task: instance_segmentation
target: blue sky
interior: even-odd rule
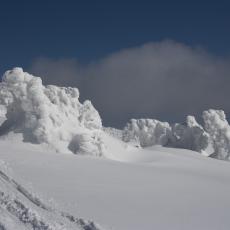
[[[180,121],[188,114],[200,115],[204,109],[213,108],[223,109],[230,115],[230,107],[226,100],[230,95],[228,88],[230,84],[230,58],[230,49],[229,45],[230,37],[230,3],[226,1],[140,1],[48,1],[21,0],[9,1],[1,1],[0,12],[0,74],[15,66],[20,66],[36,75],[41,76],[45,84],[53,84],[73,86],[79,88],[82,100],[90,99],[102,115],[104,124],[120,127],[128,120],[133,117],[137,118],[144,117],[163,119],[171,121]],[[115,86],[122,92],[117,93]]]
[[[67,57],[71,57],[78,58],[81,62],[85,62],[105,56],[113,52],[124,48],[137,46],[148,42],[159,41],[163,39],[172,39],[189,45],[200,46],[217,55],[229,55],[230,51],[228,43],[230,40],[230,7],[228,1],[126,1],[45,1],[23,1],[12,1],[1,1],[0,14],[0,26],[1,30],[0,43],[0,48],[1,72],[13,65],[18,65],[27,66],[33,59],[41,56],[58,58]]]

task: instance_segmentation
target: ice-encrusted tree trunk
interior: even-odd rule
[[[211,109],[203,112],[203,116],[205,128],[206,130],[209,134],[213,144],[214,152],[211,156],[212,157],[223,160],[229,160],[230,156],[230,127],[228,121],[226,120],[226,116],[223,110],[215,110]]]

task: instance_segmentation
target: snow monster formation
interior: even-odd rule
[[[199,152],[205,151],[208,146],[209,142],[209,135],[205,131],[202,126],[198,124],[193,116],[187,116],[186,124],[181,124],[177,123],[170,126],[169,123],[156,120],[152,119],[132,119],[125,127],[123,131],[123,140],[126,142],[136,141],[141,147],[146,147],[155,145],[159,145],[171,147],[188,149],[193,150]]]
[[[188,149],[202,153],[211,157],[216,158],[222,160],[230,160],[230,126],[226,118],[226,116],[223,110],[215,110],[211,109],[203,112],[203,118],[204,128],[199,124],[197,122],[193,116],[187,116],[186,122],[182,124],[178,123],[170,125],[166,122],[162,122],[157,120],[151,119],[132,119],[125,127],[122,132],[123,136],[122,137],[123,141],[128,142],[134,142],[141,147],[147,147],[155,145],[160,145],[168,147]]]
[[[220,110],[215,110],[209,109],[211,110],[205,111],[203,113],[204,124],[205,128],[210,135],[212,143],[214,149],[214,153],[211,156],[218,159],[223,160],[230,160],[230,127],[225,115],[224,111]]]
[[[127,123],[127,124],[123,130],[123,135],[122,137],[124,142],[135,142],[142,147],[146,147],[156,145],[163,145],[163,146],[167,144],[168,140],[169,133],[171,132],[171,128],[169,124],[166,122],[161,122],[157,120],[153,119],[131,119],[129,123]]]
[[[132,142],[141,147],[147,147],[155,145],[159,145],[171,147],[188,149],[207,154],[206,149],[211,145],[214,151],[207,153],[211,156],[218,159],[226,160],[230,160],[230,128],[223,110],[209,110],[203,112],[204,128],[197,122],[193,116],[187,116],[186,122],[182,124],[178,123],[170,125],[169,123],[151,119],[132,119],[125,127],[122,131],[109,128],[103,128],[100,116],[89,100],[79,103],[79,92],[77,88],[65,87],[59,87],[52,85],[44,86],[41,79],[25,72],[20,68],[15,68],[4,73],[0,87],[0,137],[8,135],[10,133],[17,133],[22,134],[23,141],[40,144],[47,144],[60,153],[70,152],[78,154],[88,154],[96,156],[102,156],[105,150],[105,145],[102,140],[103,132],[111,132],[115,138],[121,139],[126,142]]]
[[[169,133],[167,146],[178,148],[190,149],[191,150],[196,151],[201,153],[206,150],[209,144],[209,135],[200,124],[198,124],[194,116],[187,116],[185,124],[181,124],[177,123],[172,125],[171,132]]]
[[[100,135],[102,124],[100,116],[93,106],[90,101],[85,101],[82,105],[79,101],[79,92],[77,88],[65,87],[59,87],[51,85],[44,86],[41,79],[25,72],[20,68],[15,68],[4,73],[0,87],[0,103],[5,112],[6,119],[2,124],[0,128],[0,135],[5,135],[10,132],[18,133],[22,133],[24,142],[41,143],[46,143],[53,147],[56,151],[63,152],[70,152],[98,155],[102,155],[103,149],[103,144]]]

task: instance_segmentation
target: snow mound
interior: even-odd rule
[[[102,126],[101,119],[97,111],[93,106],[90,101],[85,101],[82,105],[79,101],[79,92],[77,88],[65,87],[59,87],[51,85],[44,86],[41,79],[25,72],[20,68],[15,68],[3,74],[2,82],[0,85],[0,104],[5,110],[5,115],[6,119],[2,124],[0,128],[0,135],[5,135],[12,131],[15,133],[22,133],[24,142],[41,143],[46,143],[53,147],[56,151],[63,152],[68,152],[73,151],[71,147],[77,140],[80,147],[75,149],[74,153],[81,153],[82,148],[84,153],[99,155],[101,155],[102,145],[100,138],[99,138]],[[91,148],[87,151],[87,141],[90,141]],[[92,147],[95,151],[91,151]]]

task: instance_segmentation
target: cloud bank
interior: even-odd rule
[[[119,127],[123,126],[130,118],[155,118],[172,122],[184,120],[187,114],[201,116],[202,111],[211,108],[220,109],[224,109],[228,115],[230,111],[230,104],[228,100],[230,93],[229,87],[230,83],[230,59],[224,58],[216,57],[201,49],[187,46],[183,44],[172,41],[164,41],[160,42],[150,43],[138,47],[122,50],[99,60],[83,65],[79,64],[78,59],[58,59],[42,58],[36,59],[28,70],[34,74],[42,77],[44,83],[78,87],[79,88],[82,100],[90,99],[98,110],[103,120],[104,125]]]

